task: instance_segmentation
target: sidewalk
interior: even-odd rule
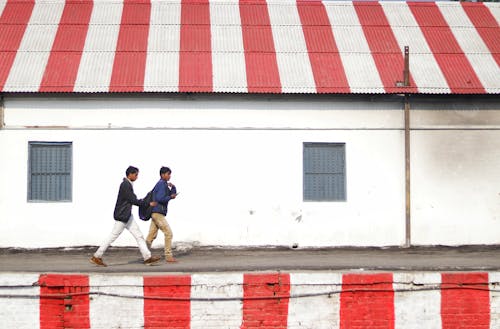
[[[109,267],[98,267],[88,262],[96,247],[37,249],[22,249],[8,248],[0,249],[0,272],[61,273],[142,273],[177,272],[188,273],[248,271],[491,271],[500,270],[500,245],[490,246],[435,247],[387,248],[334,248],[312,249],[264,248],[240,248],[234,249],[211,247],[197,247],[196,248],[173,251],[179,262],[175,264],[168,264],[163,261],[155,266],[144,266],[137,248],[116,247],[108,249],[103,259]],[[153,249],[153,255],[162,255],[162,249]]]

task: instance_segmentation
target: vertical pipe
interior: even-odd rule
[[[405,46],[404,49],[404,70],[403,74],[404,78],[404,86],[406,87],[410,86],[410,82],[409,65],[409,46]]]
[[[404,112],[405,146],[405,247],[408,248],[411,246],[411,192],[410,149],[410,106],[409,95],[407,92],[404,96]],[[403,78],[405,87],[409,87],[410,85],[409,51],[409,46],[404,46],[404,65]]]
[[[405,191],[406,199],[405,206],[406,204],[405,227],[405,235],[406,239],[405,246],[407,248],[411,246],[411,200],[410,195],[411,180],[410,171],[410,108],[409,95],[405,93],[404,100],[404,110],[405,132]]]

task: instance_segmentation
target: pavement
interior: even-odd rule
[[[179,262],[174,264],[166,263],[164,259],[156,266],[144,266],[137,247],[113,247],[107,250],[103,258],[108,267],[99,267],[90,263],[89,259],[97,248],[91,246],[67,248],[34,249],[0,248],[0,272],[59,273],[132,273],[136,274],[159,273],[176,273],[224,272],[241,271],[247,272],[260,271],[434,271],[500,271],[500,245],[481,245],[477,246],[446,247],[442,246],[399,248],[401,247],[375,248],[288,248],[284,247],[252,248],[192,247],[173,251]],[[162,249],[152,249],[153,255],[162,255]]]

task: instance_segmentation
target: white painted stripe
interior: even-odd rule
[[[213,81],[213,90],[216,92],[247,92],[246,64],[245,59],[240,15],[238,2],[228,3],[210,1],[211,36]]]
[[[323,329],[339,328],[340,324],[340,292],[342,289],[342,273],[291,273],[290,276],[291,289],[290,293],[292,297],[289,301],[288,324],[288,328],[293,329]],[[322,294],[314,297],[300,297],[305,294]]]
[[[94,2],[93,11],[90,20],[85,44],[74,89],[77,92],[92,92],[99,91],[104,92],[109,90],[114,60],[121,20],[123,5],[121,0],[116,2]]]
[[[500,4],[488,2],[489,3],[483,3],[484,5],[488,7],[490,11],[495,18],[498,24],[500,25]]]
[[[220,274],[193,274],[191,278],[191,298],[228,298],[231,300],[223,301],[191,301],[191,329],[240,328],[242,321],[243,275],[242,273],[222,273]]]
[[[406,3],[395,3],[381,2],[383,9],[398,43],[400,49],[404,50],[404,46],[409,46],[410,56],[410,72],[418,88],[419,92],[427,93],[431,92],[444,93],[449,93],[451,92],[444,76],[421,30],[410,9]]]
[[[148,39],[148,48],[145,71],[144,88],[145,91],[165,91],[174,92],[178,91],[179,77],[180,26],[181,20],[181,5],[180,1],[164,2],[154,0],[151,4],[151,12],[150,29]]]
[[[487,274],[489,278],[490,298],[490,328],[495,329],[500,328],[500,272],[491,272]]]
[[[6,5],[6,2],[8,1],[4,0],[0,0],[0,16],[1,16]]]
[[[65,5],[63,1],[49,3],[45,2],[35,2],[32,15],[29,22],[16,56],[8,78],[5,85],[4,90],[13,92],[20,91],[38,91],[41,82],[57,31],[59,22]]]
[[[282,4],[276,2],[268,4],[268,8],[272,30],[276,55],[282,88],[282,93],[297,92],[316,92],[316,88],[307,48],[298,11],[296,4]]]
[[[90,275],[89,280],[91,297],[89,315],[91,328],[142,328],[144,325],[144,303],[142,297],[144,293],[143,286],[143,278],[140,276],[129,276],[104,274],[106,275]],[[103,293],[127,296],[136,296],[140,298],[126,298],[102,295],[91,295],[94,293]]]
[[[384,93],[385,90],[364,34],[353,4],[348,2],[335,4],[323,2],[326,9],[341,58],[349,85],[352,93],[363,92]]]
[[[29,297],[23,298],[10,298],[0,297],[0,327],[5,328],[30,329],[39,328],[40,315],[39,310],[39,301],[40,289],[37,283],[39,278],[39,274],[4,273],[0,273],[0,295],[10,295],[14,296],[25,295]]]
[[[395,309],[395,329],[419,329],[423,328],[430,329],[442,329],[441,316],[441,293],[440,289],[441,277],[441,273],[393,273],[393,287],[395,291],[394,297]],[[405,292],[400,290],[417,290],[424,288],[435,288],[423,291],[413,291]]]
[[[450,5],[443,2],[436,2],[436,3],[448,24],[458,43],[468,59],[486,91],[490,93],[494,92],[498,93],[500,89],[500,68],[491,54],[488,48],[465,12],[462,6]]]

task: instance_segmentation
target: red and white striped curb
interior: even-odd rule
[[[30,274],[8,273],[0,274],[0,327],[7,328],[214,328],[377,328],[432,329],[483,328],[500,329],[500,292],[498,288],[500,272],[439,273],[435,272],[361,273],[311,272],[307,273],[228,273],[148,276],[105,274],[86,275],[64,274]]]

